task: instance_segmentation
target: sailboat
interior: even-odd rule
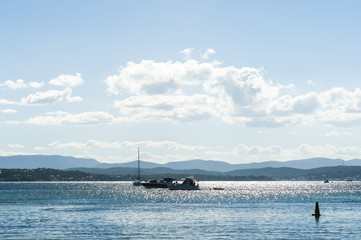
[[[138,149],[138,172],[137,181],[136,179],[133,183],[133,186],[142,186],[140,179],[140,159],[139,150],[139,146]]]

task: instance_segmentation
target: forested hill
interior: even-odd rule
[[[120,175],[98,174],[73,170],[62,170],[43,168],[39,168],[35,169],[0,169],[0,182],[27,181],[131,181],[135,179],[133,175]],[[272,180],[272,178],[261,176],[242,176],[202,175],[201,174],[197,176],[197,179],[202,181],[206,180],[213,181],[217,181],[221,180],[226,181],[261,181]],[[158,179],[166,177],[171,177],[177,179],[185,178],[185,174],[173,174],[161,175],[153,174],[151,175],[143,176],[147,178],[145,179],[154,178]]]
[[[268,168],[241,170],[226,172],[205,171],[197,169],[183,170],[178,170],[163,168],[148,169],[141,172],[141,180],[158,179],[166,177],[172,177],[177,179],[181,179],[188,175],[194,175],[199,181],[254,181],[277,180],[313,180],[318,181],[326,178],[333,181],[352,180],[361,181],[361,167],[355,166],[351,167],[347,166],[340,166],[336,167],[328,167],[305,170],[292,168]],[[60,170],[44,168],[36,169],[0,169],[0,181],[129,181],[135,179],[136,169],[124,168],[111,168],[107,169],[93,168],[86,168],[67,170]]]
[[[322,180],[326,178],[334,180],[345,180],[350,179],[357,180],[361,180],[361,166],[338,166],[334,167],[326,167],[303,170],[303,169],[290,168],[286,167],[276,168],[244,169],[226,172],[207,171],[199,169],[176,170],[168,168],[162,168],[142,169],[141,172],[142,177],[145,181],[149,176],[163,177],[174,175],[180,175],[211,176],[216,177],[235,176],[239,177],[262,176],[276,180]],[[85,172],[100,174],[119,175],[136,175],[137,169],[135,168],[110,168],[106,169],[98,168],[77,168],[71,170],[77,170]]]

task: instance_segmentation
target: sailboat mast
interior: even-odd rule
[[[140,180],[140,160],[139,147],[138,148],[138,178],[136,179]]]

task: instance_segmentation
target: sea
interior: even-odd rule
[[[200,191],[173,191],[166,189],[146,189],[141,186],[136,187],[129,182],[0,182],[0,239],[198,239],[361,239],[361,181],[338,181],[326,183],[319,181],[276,181],[254,182],[199,182]],[[318,202],[321,216],[317,218],[313,216],[316,202]],[[224,190],[213,190],[214,187],[224,188]]]

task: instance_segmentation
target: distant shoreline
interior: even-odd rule
[[[131,175],[117,175],[97,174],[71,170],[63,170],[44,168],[38,168],[36,169],[0,169],[0,182],[24,182],[47,181],[51,182],[60,181],[80,182],[89,181],[132,181],[136,178]],[[203,181],[269,181],[273,179],[268,177],[262,176],[221,176],[203,175],[199,175],[196,179]],[[143,180],[164,178],[157,175],[146,175],[142,177]],[[178,175],[170,174],[166,175],[177,179],[185,178],[187,174]]]
[[[200,181],[322,181],[326,178],[332,181],[357,181],[361,180],[361,167],[332,167],[324,169],[314,169],[305,172],[305,174],[296,176],[291,174],[286,175],[282,168],[268,168],[265,170],[259,169],[257,173],[264,173],[266,174],[251,174],[253,170],[249,170],[249,175],[240,175],[227,173],[207,174],[200,174],[196,173],[191,170],[184,170],[184,173],[180,174],[162,173],[164,174],[145,174],[141,176],[141,180],[156,179],[161,179],[167,177],[171,177],[175,179],[181,179],[189,175],[193,175]],[[51,182],[60,181],[82,182],[87,181],[133,181],[136,176],[129,174],[102,174],[76,170],[62,170],[46,168],[38,168],[34,169],[0,169],[0,182],[19,182],[23,181],[30,182],[40,181],[44,182],[47,181]],[[265,173],[271,174],[273,175],[268,175]],[[308,173],[311,171],[313,174]]]

